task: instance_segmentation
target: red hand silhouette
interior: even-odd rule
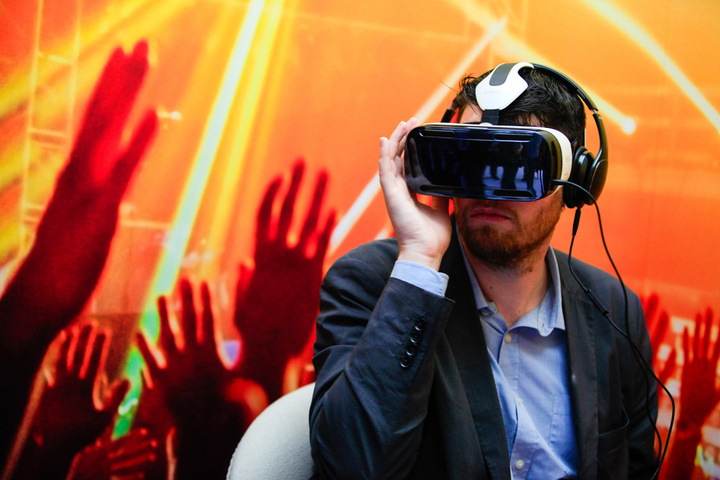
[[[300,159],[293,168],[291,183],[277,218],[273,218],[272,208],[282,181],[279,177],[270,183],[257,214],[256,242],[253,271],[242,266],[236,299],[235,321],[242,337],[242,357],[240,366],[242,374],[264,386],[271,401],[281,395],[284,369],[291,358],[300,354],[312,334],[319,303],[319,291],[323,273],[323,263],[335,220],[335,211],[330,212],[322,228],[317,229],[327,182],[327,172],[318,173],[313,199],[296,244],[291,246],[289,235],[297,195],[304,172],[304,162]]]

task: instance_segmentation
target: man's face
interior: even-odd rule
[[[522,202],[455,198],[454,203],[458,228],[467,252],[490,267],[505,270],[520,270],[530,267],[530,263],[538,255],[544,256],[563,207],[562,194],[559,190],[555,194],[530,202]],[[463,113],[460,119],[461,123],[481,122],[481,114],[468,107]]]

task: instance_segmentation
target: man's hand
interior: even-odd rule
[[[439,197],[432,197],[432,207],[418,201],[416,194],[409,189],[404,174],[404,152],[407,133],[419,124],[416,119],[412,118],[407,122],[401,122],[389,138],[381,137],[380,145],[379,177],[388,213],[396,235],[400,251],[398,259],[419,263],[438,270],[443,256],[449,245],[451,234],[451,224],[448,212],[449,199]]]

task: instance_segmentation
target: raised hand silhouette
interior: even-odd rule
[[[151,350],[150,343],[142,333],[137,336],[138,346],[146,364],[152,384],[151,388],[164,402],[174,419],[177,429],[177,440],[176,451],[177,459],[176,478],[219,478],[225,473],[234,449],[249,421],[243,416],[249,409],[241,397],[239,402],[232,398],[230,391],[237,375],[232,368],[224,364],[219,354],[215,337],[215,328],[210,293],[207,284],[203,283],[200,288],[202,309],[199,317],[196,311],[192,286],[189,281],[182,279],[179,285],[182,306],[179,318],[180,336],[174,333],[170,323],[170,316],[166,296],[158,298],[158,310],[160,318],[160,333],[159,342],[165,362],[159,361]]]
[[[688,329],[684,329],[682,342],[684,359],[681,376],[679,407],[674,436],[671,440],[669,455],[662,478],[669,480],[683,478],[691,478],[695,463],[697,448],[702,438],[702,428],[710,415],[720,401],[720,390],[716,381],[718,364],[720,360],[720,334],[712,340],[713,312],[709,307],[704,313],[696,313],[694,333],[691,341]]]
[[[112,439],[108,428],[108,434],[103,436],[95,443],[85,448],[75,458],[66,480],[107,480],[116,479],[131,480],[148,478],[147,471],[156,462],[157,454],[157,442],[153,439],[148,437],[147,431],[140,429],[134,429],[118,439]]]
[[[695,329],[691,346],[687,327],[683,333],[683,346],[684,362],[681,375],[680,398],[680,405],[678,415],[678,433],[686,429],[690,428],[699,430],[717,405],[720,400],[720,389],[716,384],[717,370],[720,357],[720,339],[716,336],[715,340],[710,339],[712,335],[713,313],[709,307],[705,313],[703,322],[703,314],[697,313],[695,321]]]
[[[0,393],[0,431],[3,431],[0,455],[6,456],[28,400],[33,378],[51,341],[82,311],[96,285],[106,261],[117,223],[119,204],[137,166],[157,130],[157,118],[154,112],[147,112],[136,127],[128,144],[121,145],[121,135],[148,68],[146,42],[139,42],[129,55],[119,48],[115,49],[107,63],[91,98],[69,159],[57,181],[55,189],[38,227],[34,244],[0,299],[0,384],[14,386]]]
[[[61,472],[67,473],[74,457],[84,448],[95,443],[102,433],[110,428],[118,408],[129,388],[129,383],[125,379],[103,388],[99,400],[94,392],[104,384],[103,361],[110,340],[105,332],[99,332],[95,325],[87,324],[62,334],[59,351],[54,367],[54,375],[48,382],[42,394],[33,418],[30,438],[21,456],[16,475],[22,478],[52,478]]]
[[[335,212],[331,210],[322,226],[318,228],[328,177],[326,171],[321,171],[317,176],[312,202],[296,243],[292,244],[290,231],[298,192],[305,169],[304,160],[298,160],[293,168],[291,182],[277,218],[271,213],[283,178],[277,177],[269,184],[257,215],[256,240],[253,269],[242,265],[236,296],[235,323],[242,337],[241,361],[239,366],[242,376],[253,380],[265,388],[270,402],[283,394],[283,375],[290,359],[300,354],[310,338],[319,306],[319,290],[323,272],[323,264],[335,221]]]
[[[661,346],[665,341],[670,327],[670,319],[668,313],[664,310],[659,309],[660,300],[657,294],[653,293],[647,299],[643,299],[643,304],[646,321],[649,331],[654,354],[653,359],[654,369],[656,370],[658,378],[664,385],[673,374],[677,366],[677,351],[673,349],[664,363],[659,357]]]

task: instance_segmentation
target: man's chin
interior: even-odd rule
[[[514,232],[500,232],[495,228],[488,227],[473,230],[470,234],[464,234],[461,229],[461,234],[467,252],[480,262],[493,269],[500,270],[523,271],[532,267],[532,263],[536,260],[538,255],[544,255],[547,242],[547,237],[530,242],[522,242]]]

